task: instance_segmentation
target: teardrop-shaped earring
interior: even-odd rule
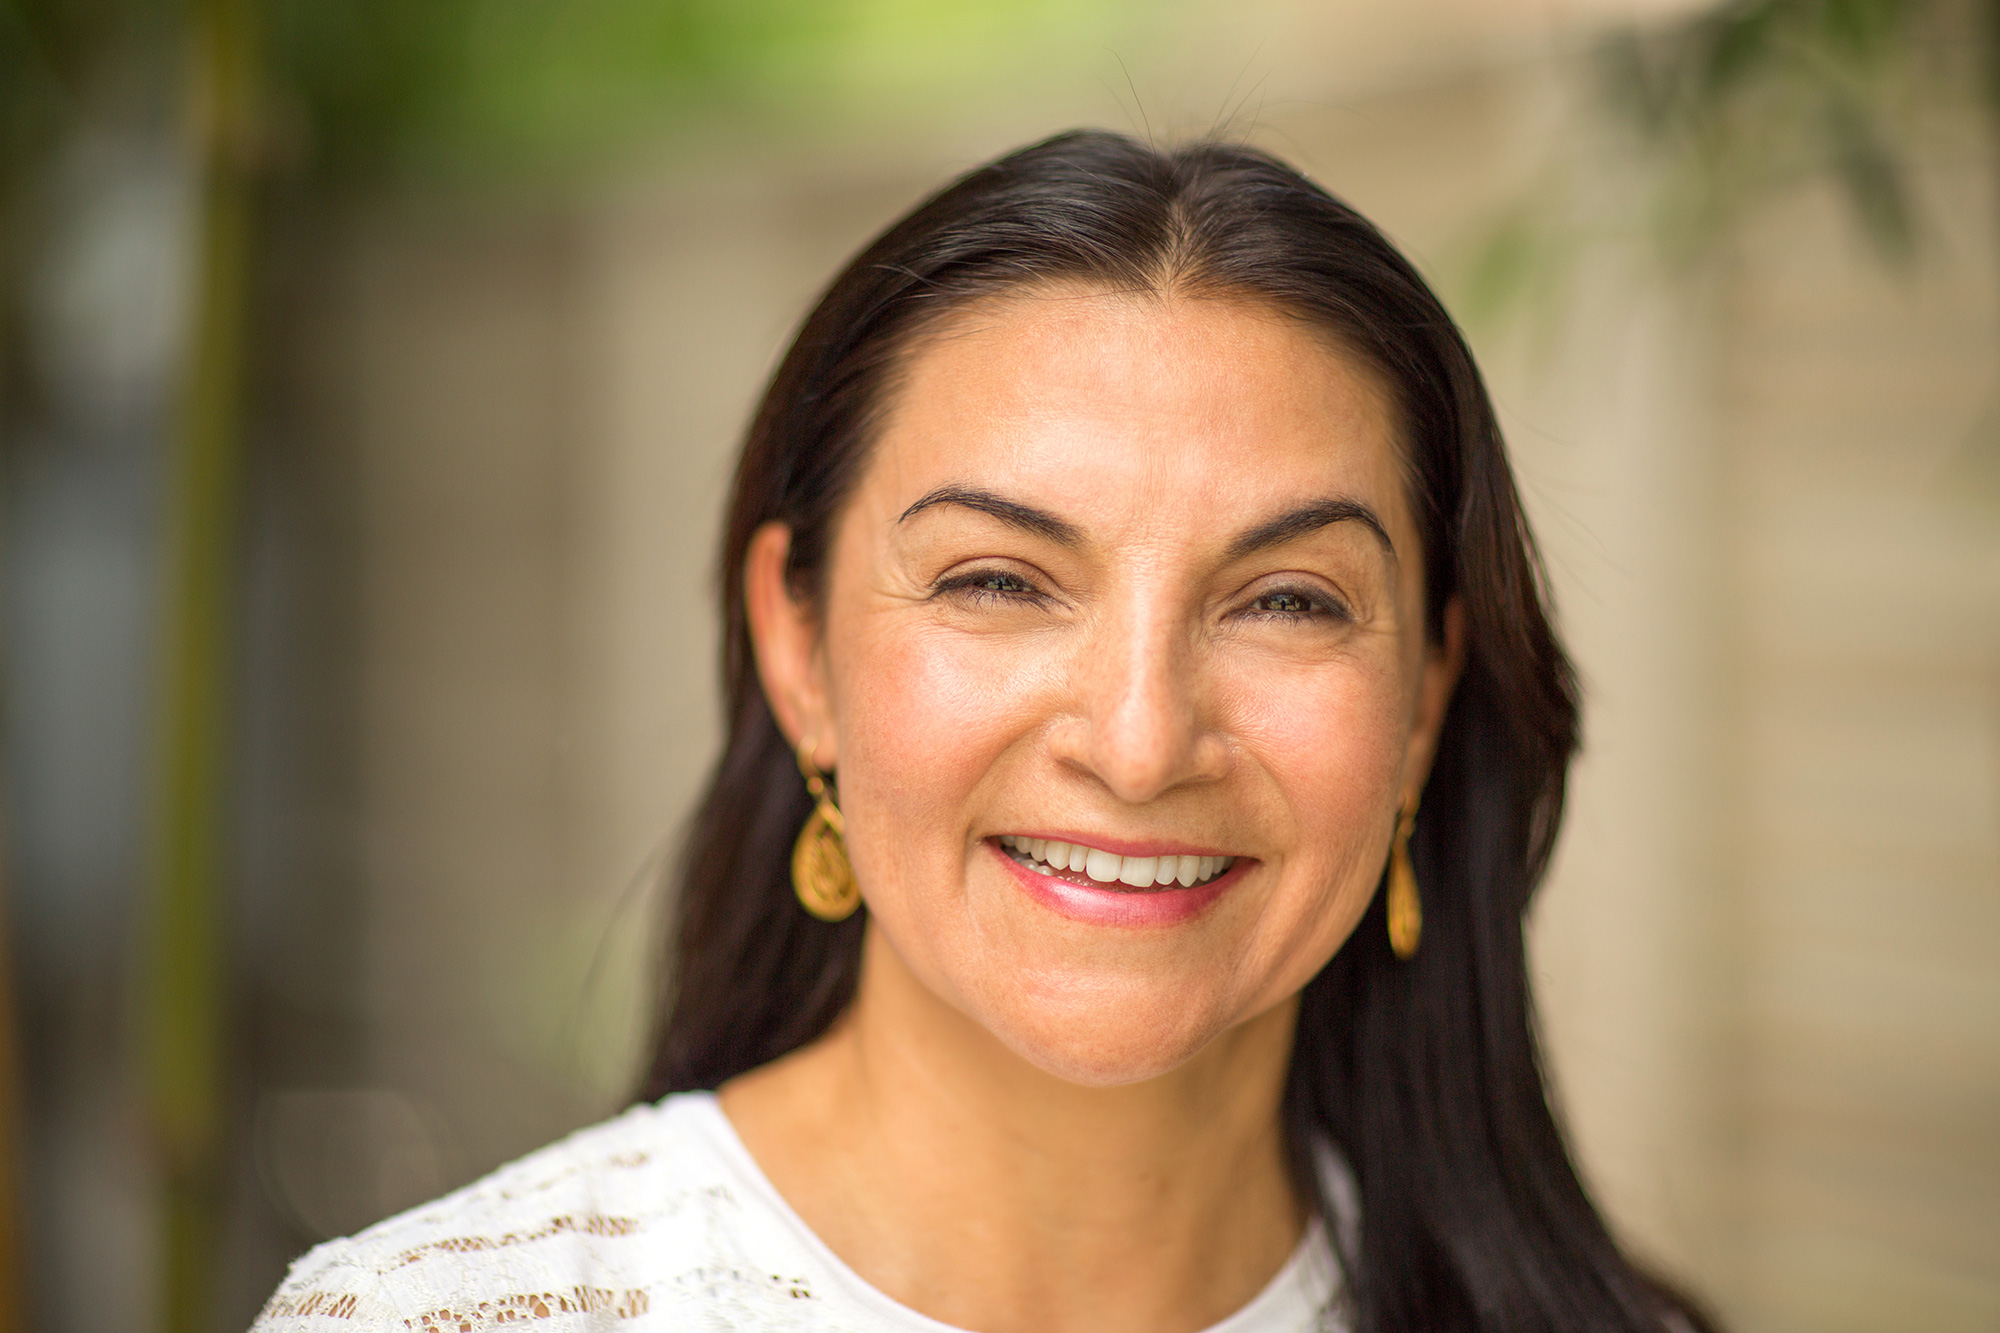
[[[1422,916],[1419,891],[1408,851],[1408,840],[1413,830],[1418,798],[1412,797],[1400,814],[1390,857],[1386,904],[1387,928],[1392,950],[1399,959],[1407,960],[1414,956],[1421,938]]]
[[[795,842],[792,860],[792,881],[798,901],[813,917],[835,923],[853,915],[862,900],[844,844],[844,819],[838,807],[835,790],[812,760],[816,738],[806,737],[798,748],[798,764],[809,794],[816,798],[816,805]]]

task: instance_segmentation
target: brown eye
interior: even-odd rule
[[[1345,622],[1353,619],[1350,611],[1341,601],[1316,589],[1276,588],[1260,594],[1245,609],[1249,616],[1277,622]]]
[[[1255,609],[1278,614],[1301,615],[1308,614],[1314,608],[1310,600],[1295,592],[1281,591],[1267,594],[1257,599]]]

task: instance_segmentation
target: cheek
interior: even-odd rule
[[[889,624],[855,626],[847,655],[834,672],[841,744],[840,785],[857,872],[879,908],[913,884],[955,883],[967,849],[964,808],[981,784],[995,780],[997,761],[1013,740],[1034,724],[1037,674],[975,640]]]
[[[1342,662],[1314,671],[1249,671],[1238,673],[1227,687],[1232,732],[1282,793],[1296,824],[1290,842],[1313,843],[1394,801],[1404,752],[1407,703],[1399,666],[1384,653],[1381,660],[1362,659]]]
[[[1244,672],[1228,684],[1234,737],[1263,779],[1267,820],[1279,859],[1266,940],[1274,953],[1285,957],[1270,964],[1283,973],[1278,985],[1302,984],[1345,939],[1376,886],[1391,840],[1402,774],[1407,693],[1396,663],[1385,654],[1382,661],[1350,661],[1317,672]]]

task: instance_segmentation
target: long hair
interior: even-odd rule
[[[1308,1161],[1316,1143],[1335,1144],[1353,1166],[1363,1203],[1358,1253],[1344,1255],[1361,1330],[1418,1330],[1660,1330],[1664,1320],[1703,1321],[1624,1260],[1581,1186],[1546,1098],[1524,953],[1523,915],[1550,856],[1579,729],[1575,678],[1547,614],[1545,582],[1485,388],[1459,330],[1414,269],[1368,221],[1278,160],[1243,146],[1208,141],[1166,152],[1108,132],[1071,132],[1019,151],[961,177],[883,233],[831,283],[778,368],[751,425],[731,496],[720,571],[727,740],[675,873],[678,896],[653,1060],[642,1096],[709,1088],[808,1043],[830,1028],[856,990],[865,914],[827,925],[798,907],[790,885],[789,852],[810,805],[756,677],[742,587],[747,549],[758,526],[776,520],[792,530],[787,578],[798,597],[817,598],[834,521],[857,474],[900,360],[931,323],[981,297],[1036,284],[1075,280],[1125,290],[1202,292],[1263,302],[1310,323],[1376,369],[1393,390],[1428,578],[1428,633],[1453,595],[1465,605],[1468,654],[1410,844],[1426,917],[1421,950],[1405,963],[1389,950],[1380,893],[1351,937],[1304,991],[1283,1108],[1299,1185],[1317,1197]]]

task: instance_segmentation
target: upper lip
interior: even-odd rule
[[[1169,856],[1221,857],[1226,858],[1240,855],[1218,849],[1174,840],[1137,840],[1102,834],[1065,831],[1052,832],[1036,829],[1011,829],[995,835],[1080,845],[1125,857],[1139,858]]]

